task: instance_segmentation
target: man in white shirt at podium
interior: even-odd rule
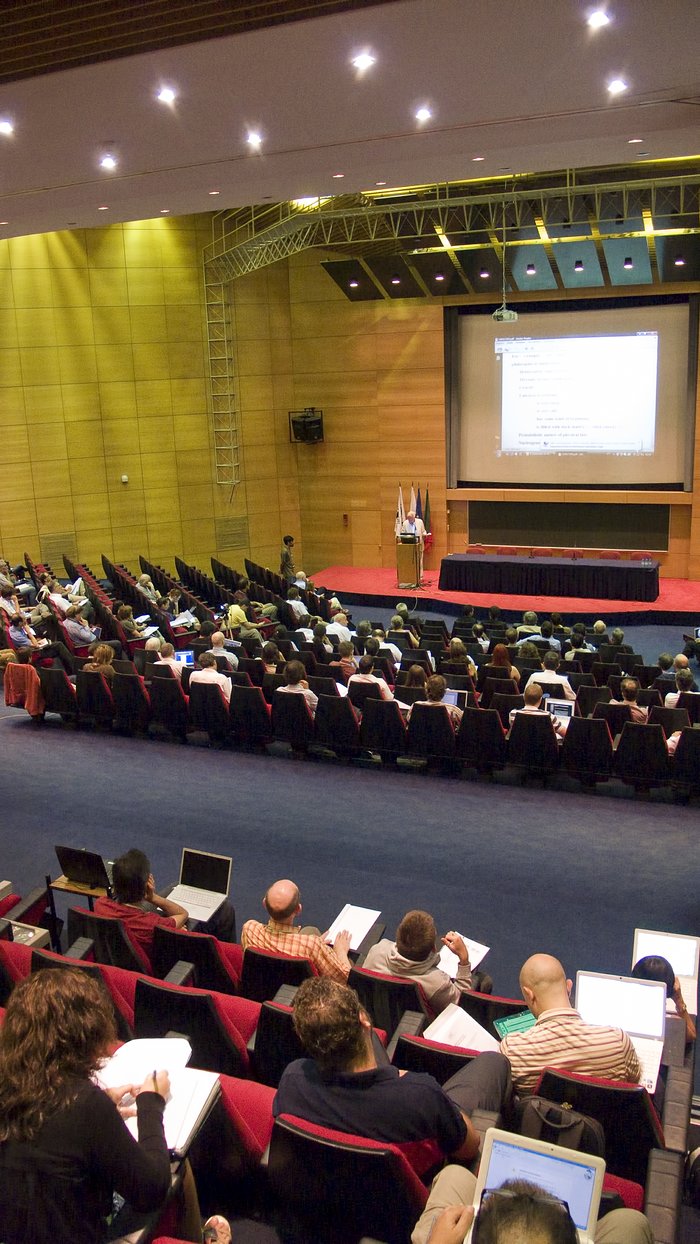
[[[426,534],[426,528],[421,518],[417,518],[414,511],[410,510],[406,514],[405,518],[401,526],[401,534],[408,534],[417,537],[419,546],[418,553],[418,565],[419,571],[418,578],[419,584],[423,580],[423,560],[424,546]]]

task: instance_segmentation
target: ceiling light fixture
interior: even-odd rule
[[[594,30],[600,29],[609,24],[611,19],[605,10],[599,9],[590,13],[587,19],[588,27]]]
[[[256,131],[248,131],[246,139],[247,144],[254,150],[259,150],[262,144],[262,135]]]
[[[624,270],[631,270],[634,266],[632,258],[628,256],[624,258],[623,265]]]
[[[359,285],[359,281],[355,278],[351,278],[348,283],[351,289],[356,289]]]
[[[622,78],[615,78],[608,83],[607,86],[608,92],[612,95],[617,95],[622,93],[628,89],[628,85]]]
[[[574,271],[578,273],[583,272],[584,268],[583,262],[581,259],[577,259],[574,264]]]
[[[628,140],[628,145],[637,144],[641,144],[644,140],[640,137],[633,137]]]
[[[12,135],[14,132],[14,126],[12,122],[8,119],[2,119],[0,122],[0,134],[8,136]]]
[[[375,181],[375,186],[380,187],[386,186],[387,182],[385,181],[377,181],[376,183]]]
[[[353,57],[351,63],[361,75],[371,68],[376,62],[376,57],[372,55],[369,51],[364,51]]]
[[[397,275],[395,275],[391,277],[391,284],[395,286],[400,285],[401,281],[401,278]]]
[[[685,266],[685,258],[680,254],[675,257],[674,262],[674,266],[680,267]]]
[[[162,86],[157,95],[157,99],[161,102],[169,105],[173,103],[177,97],[176,91],[172,87]]]
[[[334,180],[335,179],[343,179],[345,175],[344,173],[340,172],[332,175]]]
[[[443,272],[438,272],[434,274],[434,280],[437,281],[444,281],[445,277]]]
[[[415,111],[415,119],[421,124],[430,120],[432,116],[431,110],[426,106],[422,106]]]
[[[100,205],[97,210],[100,211],[104,211],[108,210],[108,205]]]
[[[482,266],[479,273],[479,277],[482,279],[488,279],[491,273],[483,266]]]
[[[528,276],[534,276],[536,273],[536,268],[533,262],[528,263],[526,268],[526,272]]]
[[[163,208],[165,209],[161,209],[161,214],[168,214],[170,213],[170,209],[168,208]]]
[[[216,189],[212,189],[207,193],[211,196],[217,196],[220,194],[220,190]]]
[[[483,162],[485,158],[484,156],[478,155],[473,157],[472,158],[472,162]]]
[[[118,161],[114,155],[110,153],[105,153],[100,160],[100,167],[107,171],[112,171],[116,169]]]

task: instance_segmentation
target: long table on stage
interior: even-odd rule
[[[659,563],[598,559],[486,555],[480,554],[454,554],[442,559],[439,582],[440,590],[516,595],[574,597],[623,600],[655,601],[659,594]]]

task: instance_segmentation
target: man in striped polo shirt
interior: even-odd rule
[[[567,980],[561,963],[551,955],[537,954],[526,961],[520,972],[520,985],[524,999],[536,1019],[536,1026],[523,1033],[513,1033],[502,1040],[500,1048],[510,1061],[514,1090],[521,1095],[534,1092],[542,1070],[548,1066],[580,1074],[633,1083],[639,1083],[641,1070],[634,1048],[628,1035],[622,1029],[585,1023],[570,1002],[571,980]]]

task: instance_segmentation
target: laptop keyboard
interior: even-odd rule
[[[642,1070],[641,1083],[651,1095],[655,1090],[659,1072],[660,1054],[663,1044],[652,1038],[644,1038],[635,1035],[632,1039]]]
[[[178,901],[187,906],[188,903],[201,906],[202,905],[207,906],[211,904],[212,900],[212,892],[208,890],[188,886],[180,884],[177,889],[178,891]]]

